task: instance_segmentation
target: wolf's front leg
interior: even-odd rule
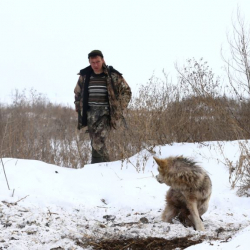
[[[196,200],[192,200],[187,202],[187,206],[190,212],[190,218],[192,221],[194,225],[196,230],[200,231],[204,231],[205,229],[203,224],[200,218],[200,216],[197,208],[197,204]]]

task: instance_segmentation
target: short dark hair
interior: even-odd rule
[[[103,55],[101,51],[99,50],[95,50],[91,51],[88,55],[88,59],[91,57],[101,56],[103,59]]]

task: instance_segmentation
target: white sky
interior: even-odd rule
[[[174,69],[174,63],[178,62],[181,66],[187,58],[204,58],[216,73],[220,73],[223,63],[221,59],[220,50],[222,46],[226,45],[226,33],[231,27],[232,14],[236,12],[238,5],[245,16],[250,10],[250,0],[244,0],[151,0],[128,0],[124,1],[112,0],[72,0],[68,1],[50,0],[37,1],[27,0],[0,0],[0,102],[5,103],[11,101],[11,92],[15,89],[23,90],[32,88],[46,95],[53,102],[73,105],[73,90],[78,79],[76,75],[80,69],[88,66],[87,54],[94,49],[102,50],[107,64],[112,66],[121,71],[135,94],[140,84],[145,84],[155,71],[156,76],[162,77],[161,71],[170,72],[173,80],[177,79]]]

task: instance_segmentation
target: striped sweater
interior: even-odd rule
[[[104,73],[98,74],[92,73],[92,75],[90,77],[88,89],[89,94],[88,103],[89,106],[109,106],[106,78]]]

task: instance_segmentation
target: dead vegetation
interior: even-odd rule
[[[184,249],[188,247],[202,242],[202,240],[191,240],[189,235],[186,237],[170,239],[159,238],[153,237],[133,239],[121,239],[113,240],[115,239],[102,240],[97,242],[93,241],[89,241],[88,243],[76,242],[77,245],[83,247],[89,247],[91,246],[93,250],[103,250],[101,249],[110,250],[162,250],[166,250],[181,249],[179,250]]]

